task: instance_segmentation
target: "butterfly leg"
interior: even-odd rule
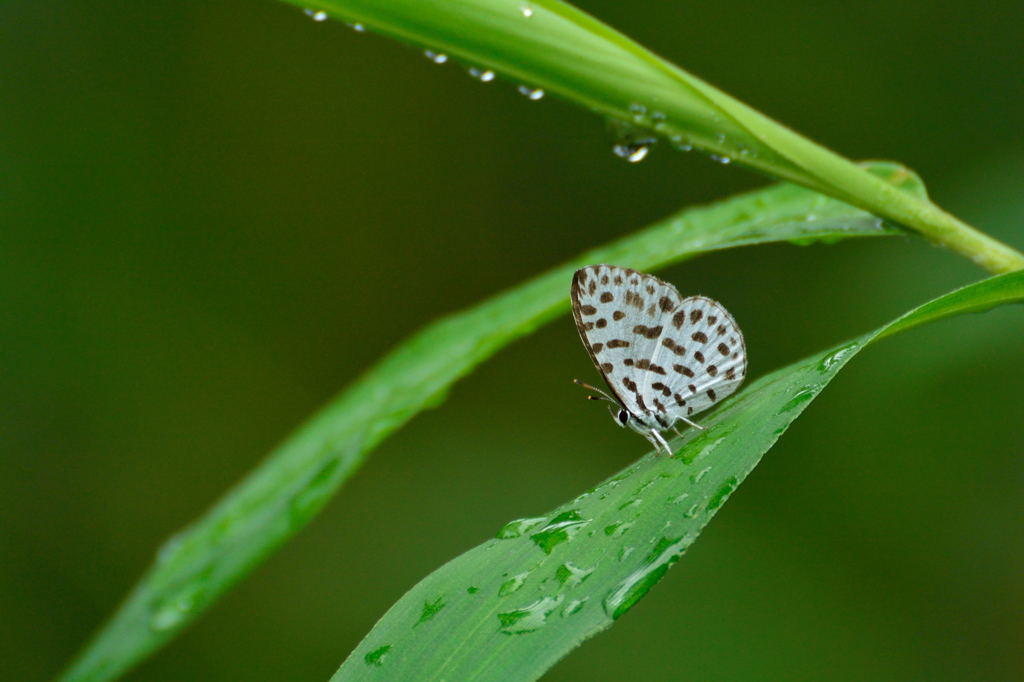
[[[680,417],[680,419],[689,425],[701,431],[706,430],[706,427],[700,425],[690,420],[685,417]]]
[[[643,434],[648,441],[654,446],[656,452],[656,456],[660,453],[660,449],[659,444],[652,434],[657,433],[654,431],[650,431],[648,432],[644,432]]]
[[[652,437],[652,441],[657,441],[655,447],[658,448],[657,443],[663,445],[667,453],[671,455],[672,453],[671,449],[669,445],[657,430],[651,430]]]

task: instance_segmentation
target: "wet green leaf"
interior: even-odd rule
[[[68,681],[111,680],[167,641],[210,607],[215,600],[312,519],[380,441],[423,409],[440,404],[449,386],[504,346],[567,310],[570,275],[580,266],[601,261],[649,271],[714,250],[787,240],[802,243],[895,233],[867,213],[793,185],[779,185],[706,207],[686,210],[632,236],[583,254],[579,258],[465,311],[433,323],[398,347],[288,438],[267,460],[225,495],[209,512],[161,547],[157,559],[114,616],[61,678]],[[507,528],[509,536],[522,535],[533,547],[554,550],[577,531],[570,521],[564,528],[539,531],[528,524]],[[892,164],[873,164],[872,171],[905,190],[923,196],[925,191],[913,173]],[[365,661],[383,669],[394,655],[381,644],[365,653]],[[423,622],[424,630],[450,610],[446,596],[443,612]],[[438,594],[425,596],[419,607],[421,617],[424,604],[437,604]]]
[[[516,682],[534,680],[582,642],[605,629],[642,599],[694,542],[708,522],[794,420],[859,351],[877,339],[935,320],[1024,300],[1024,271],[991,278],[954,292],[925,305],[881,329],[763,377],[730,399],[702,422],[707,431],[689,431],[673,442],[673,456],[649,454],[622,472],[546,515],[536,527],[551,528],[571,520],[579,531],[556,545],[535,542],[536,535],[499,536],[444,565],[417,585],[390,610],[349,657],[331,682],[366,680],[443,680]],[[424,594],[450,596],[445,612],[428,627],[414,628]],[[388,663],[378,668],[364,664],[365,655],[385,643],[391,648]],[[514,573],[520,585],[514,592],[503,592],[499,585]],[[587,580],[569,581],[570,567],[586,567]],[[480,594],[466,595],[466,585],[479,586]],[[628,524],[628,533],[615,532]]]

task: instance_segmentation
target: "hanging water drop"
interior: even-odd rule
[[[317,11],[315,12],[311,9],[307,8],[303,11],[306,15],[311,17],[314,21],[321,22],[327,19],[328,17],[327,13],[322,11]]]
[[[643,105],[638,103],[634,103],[630,105],[629,110],[635,122],[640,123],[643,119],[646,113],[646,107]]]
[[[429,50],[425,50],[424,55],[432,61],[437,64],[441,64],[445,63],[448,59],[447,55],[443,53],[439,53]]]
[[[721,156],[713,154],[709,154],[711,159],[722,164],[727,164],[731,163],[732,159],[728,156]]]
[[[483,82],[491,82],[495,77],[495,73],[491,70],[482,70],[472,66],[469,70],[471,76]]]
[[[618,156],[632,163],[638,162],[644,159],[649,152],[651,147],[656,143],[656,138],[645,131],[618,119],[609,119],[608,130],[613,142],[612,151]]]
[[[365,27],[360,23],[349,23],[345,24],[357,32],[365,32]]]
[[[693,146],[687,137],[685,140],[681,134],[673,134],[670,138],[673,148],[680,151],[688,152],[692,150]]]
[[[528,18],[532,16],[533,12],[533,11],[530,7],[526,6],[522,6],[520,9],[524,17]]]
[[[545,94],[543,90],[539,88],[535,89],[525,85],[519,85],[518,91],[529,99],[535,101],[541,99]]]
[[[613,146],[613,152],[618,156],[632,163],[638,162],[644,159],[649,152],[650,148],[648,145],[633,145],[617,144]]]

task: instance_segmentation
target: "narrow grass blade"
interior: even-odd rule
[[[994,273],[1024,268],[1024,255],[975,230],[922,197],[899,192],[855,164],[800,135],[657,56],[596,19],[559,0],[319,0],[285,0],[333,16],[498,73],[527,87],[527,93],[552,92],[616,120],[647,127],[678,145],[695,146],[717,156],[834,197],[907,227],[968,257]]]
[[[110,680],[169,640],[313,517],[382,439],[423,409],[440,403],[450,385],[500,348],[568,309],[568,287],[573,271],[583,263],[608,262],[640,269],[655,269],[706,252],[739,246],[788,240],[800,243],[895,233],[864,212],[793,185],[778,185],[707,207],[686,210],[635,235],[602,247],[475,307],[432,324],[401,345],[288,438],[268,459],[222,498],[207,514],[165,544],[153,565],[114,616],[63,676],[63,681]],[[910,192],[925,193],[916,176],[898,165],[873,164],[872,171]]]
[[[933,301],[881,329],[761,378],[702,422],[707,431],[687,433],[673,444],[673,457],[648,455],[622,472],[543,517],[514,520],[499,531],[496,538],[456,558],[416,585],[391,609],[347,659],[332,681],[439,680],[522,682],[535,680],[583,641],[605,629],[646,595],[696,539],[705,526],[781,435],[840,370],[866,345],[887,335],[945,317],[983,310],[1000,304],[1024,302],[1024,271],[990,278]]]

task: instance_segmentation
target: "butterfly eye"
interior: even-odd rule
[[[627,424],[629,417],[629,412],[624,408],[619,411],[618,415],[618,419],[622,426],[624,426]]]

